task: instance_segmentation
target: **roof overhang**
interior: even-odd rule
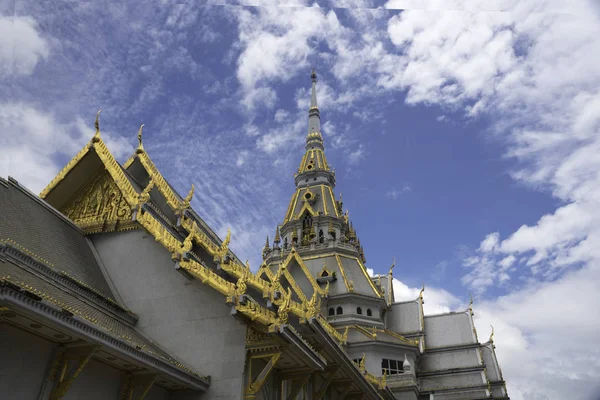
[[[0,303],[25,313],[47,321],[66,330],[72,335],[83,338],[91,343],[99,345],[110,351],[121,354],[136,363],[141,365],[150,370],[167,376],[186,388],[204,392],[208,390],[211,378],[196,376],[147,353],[124,341],[119,340],[80,318],[64,312],[57,307],[43,300],[37,300],[13,287],[0,282]]]
[[[309,325],[317,334],[317,339],[322,346],[324,347],[331,357],[347,374],[353,381],[363,392],[366,399],[380,400],[381,398],[380,392],[369,382],[366,379],[357,367],[348,357],[346,353],[321,324],[317,318],[311,318],[307,320]],[[391,391],[384,390],[384,393],[389,393],[388,399],[395,399]]]

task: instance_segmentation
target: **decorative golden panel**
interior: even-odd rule
[[[136,226],[132,221],[131,207],[127,202],[107,170],[104,169],[97,174],[81,189],[68,201],[61,211],[65,215],[72,220],[85,231],[89,233],[122,229],[132,228]]]

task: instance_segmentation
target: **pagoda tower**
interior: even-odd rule
[[[273,247],[263,251],[264,263],[274,274],[278,269],[280,264],[285,262],[291,252],[297,252],[303,265],[298,268],[287,268],[306,297],[310,299],[312,291],[309,283],[316,281],[322,290],[328,288],[327,303],[322,305],[321,311],[333,325],[338,327],[353,324],[383,327],[383,315],[387,306],[384,294],[385,290],[368,275],[365,265],[366,261],[364,253],[356,232],[350,220],[348,210],[344,211],[341,195],[337,201],[334,192],[336,181],[335,172],[329,164],[326,157],[316,93],[317,76],[313,68],[311,76],[312,84],[305,151],[294,179],[296,188],[291,198],[283,221],[277,230]]]

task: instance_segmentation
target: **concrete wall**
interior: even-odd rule
[[[481,385],[487,384],[482,372],[476,372],[459,373],[444,375],[425,377],[420,378],[421,388],[424,391],[451,388],[456,388]]]
[[[201,399],[240,399],[242,394],[242,379],[245,357],[245,338],[246,326],[241,324],[230,315],[230,307],[226,305],[224,296],[197,280],[189,280],[175,270],[170,254],[145,231],[138,230],[104,235],[96,235],[92,239],[100,257],[109,282],[127,307],[140,316],[138,328],[159,345],[200,374],[211,376],[212,380],[209,390]],[[208,265],[213,260],[206,260]]]
[[[458,368],[480,366],[480,360],[478,356],[478,350],[472,348],[470,349],[464,349],[440,352],[430,353],[421,356],[419,361],[420,371],[423,372]]]
[[[5,399],[21,399],[26,400],[37,399],[48,369],[56,345],[44,339],[6,324],[0,324],[0,398]],[[120,371],[96,360],[92,359],[87,364],[68,390],[64,400],[77,400],[81,399],[94,400],[117,399],[124,379],[124,374]],[[146,398],[148,400],[169,400],[169,392],[163,388],[155,385],[151,389]],[[48,398],[55,382],[48,382],[44,391],[44,399]]]
[[[70,387],[64,400],[74,400],[85,399],[94,400],[113,399],[118,398],[119,392],[121,388],[121,384],[122,376],[121,371],[92,359],[88,363],[77,378]]]
[[[425,333],[426,331],[425,342],[426,348],[442,347],[475,343],[475,339],[472,325],[470,319],[472,317],[465,312],[457,312],[448,314],[429,316],[425,316]]]
[[[412,333],[420,331],[421,327],[419,305],[420,304],[416,301],[405,303],[394,303],[386,315],[386,324],[388,329],[401,334],[406,333]]]
[[[365,363],[365,367],[367,371],[376,376],[382,376],[382,361],[384,358],[398,360],[403,363],[406,353],[406,355],[412,368],[410,372],[411,374],[415,374],[415,355],[412,351],[399,348],[395,349],[390,346],[363,345],[359,346],[353,346],[348,349],[348,353],[351,359],[358,359],[362,358],[363,352],[366,356]]]
[[[41,384],[45,377],[46,370],[54,347],[52,343],[27,332],[15,328],[7,324],[0,324],[0,397],[8,399],[37,399]]]

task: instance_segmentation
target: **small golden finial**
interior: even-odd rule
[[[139,129],[138,132],[137,136],[138,138],[138,146],[136,152],[138,153],[142,153],[144,150],[142,142],[142,131],[145,124],[142,124]]]
[[[328,280],[326,286],[324,290],[324,295],[327,296],[329,292],[330,288],[330,283]]]
[[[93,141],[97,141],[100,140],[100,133],[99,120],[99,116],[102,111],[103,110],[99,110],[97,113],[94,125],[96,130],[95,134],[93,138]]]
[[[366,355],[367,354],[363,353],[362,357],[359,363],[359,368],[363,373],[365,370],[365,365]]]
[[[389,270],[389,275],[392,275],[392,271],[394,267],[396,262],[395,257],[393,257],[393,262]]]
[[[344,332],[342,336],[342,340],[345,344],[347,341],[348,334],[349,328],[349,326],[346,326]]]
[[[141,194],[140,192],[139,199],[140,203],[144,203],[148,201],[150,198],[150,193],[152,189],[154,186],[154,182],[152,178],[151,177],[148,184],[143,190]]]
[[[250,267],[249,260],[246,260],[245,266],[247,270],[250,270]]]
[[[491,324],[490,326],[491,328],[491,332],[488,342],[493,342],[494,328]]]
[[[180,252],[183,253],[190,252],[193,246],[193,233],[191,230],[190,232],[185,239],[180,249]]]
[[[191,201],[193,197],[195,188],[193,183],[191,186],[191,188],[184,200],[185,200],[186,204],[189,204]]]
[[[425,285],[423,281],[422,282],[422,289],[420,291],[419,296],[421,299],[422,301],[423,297],[423,293],[425,289]]]
[[[470,301],[468,306],[469,310],[472,310],[473,301],[473,297],[471,293],[469,293],[470,297]]]

